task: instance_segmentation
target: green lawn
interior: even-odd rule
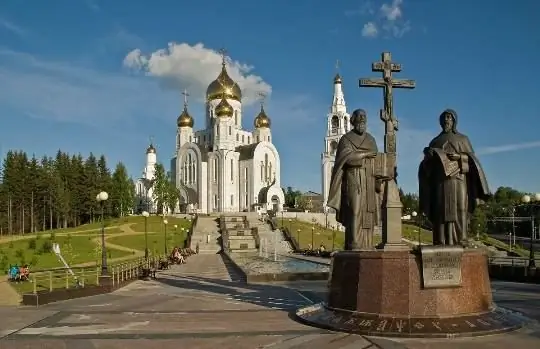
[[[143,251],[145,250],[145,234],[139,235],[129,235],[112,237],[106,240],[108,242],[126,247],[134,250]],[[163,232],[156,233],[152,232],[148,234],[148,248],[151,255],[158,255],[164,253],[164,244],[165,238]],[[169,254],[175,246],[183,247],[185,237],[186,239],[187,231],[183,235],[180,229],[173,230],[167,229],[167,250]]]
[[[177,230],[181,232],[181,228],[188,229],[191,227],[191,221],[187,219],[171,217],[166,217],[168,224],[167,231],[174,230],[174,225],[178,225]],[[163,225],[161,216],[151,216],[147,218],[148,222],[148,232],[163,232]],[[129,221],[130,223],[134,223],[131,227],[134,231],[141,232],[145,232],[145,221],[144,217],[138,216],[132,216]]]
[[[60,267],[64,267],[63,266],[51,249],[52,243],[59,243],[61,252],[68,264],[72,265],[95,261],[100,258],[100,249],[93,239],[98,237],[98,233],[89,235],[67,235],[55,236],[54,239],[47,237],[32,238],[23,240],[17,240],[0,244],[0,270],[6,271],[11,263],[19,265],[28,264],[30,265],[31,270],[37,270]],[[112,249],[108,249],[109,258],[114,258],[123,257],[132,253]]]
[[[432,243],[433,239],[432,232],[411,224],[402,224],[402,237],[411,241],[418,242],[419,237],[422,243]],[[419,236],[420,233],[420,238]]]
[[[332,249],[332,240],[334,235],[334,248],[337,250],[342,249],[344,244],[344,232],[331,230],[319,225],[293,219],[289,221],[285,219],[284,226],[289,229],[291,233],[299,242],[301,249],[307,249],[309,244],[312,244],[312,230],[313,232],[313,247],[318,248],[322,243],[328,249]],[[413,225],[403,224],[402,227],[403,237],[409,240],[418,241],[418,232],[419,228]],[[432,235],[430,231],[421,228],[421,236],[422,242],[432,242]],[[374,245],[381,243],[381,236],[374,236]],[[281,220],[277,221],[281,224]]]

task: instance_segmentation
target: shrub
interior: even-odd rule
[[[36,248],[37,243],[37,239],[33,238],[28,241],[28,249],[31,250],[35,250]]]
[[[23,249],[19,249],[15,251],[15,256],[18,260],[21,266],[22,265],[26,264],[26,257]]]
[[[44,240],[42,245],[41,246],[40,252],[45,254],[48,253],[52,252],[53,243],[52,240],[48,239],[49,240]]]

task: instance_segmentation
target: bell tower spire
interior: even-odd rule
[[[324,149],[321,155],[322,186],[323,204],[326,210],[331,174],[334,164],[337,146],[341,137],[350,130],[349,114],[347,113],[342,84],[343,80],[339,72],[340,64],[338,59],[335,67],[337,71],[333,81],[333,99],[330,107],[330,111],[327,115],[327,131],[324,140]]]
[[[332,113],[346,112],[346,105],[343,92],[342,85],[342,80],[341,76],[339,72],[340,66],[340,62],[338,59],[336,62],[336,74],[334,78],[334,89],[333,100],[331,108]]]

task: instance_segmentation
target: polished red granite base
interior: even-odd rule
[[[327,303],[301,309],[297,313],[297,317],[302,321],[312,325],[342,331],[385,336],[419,336],[480,335],[511,330],[521,327],[526,320],[515,314],[496,308],[493,304],[486,257],[480,250],[465,250],[462,260],[462,286],[453,288],[423,289],[422,284],[421,256],[409,251],[375,251],[343,251],[334,255],[332,272]]]

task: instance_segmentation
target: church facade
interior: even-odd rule
[[[175,155],[171,160],[171,171],[172,179],[180,192],[179,208],[181,212],[196,212],[200,213],[256,211],[282,211],[284,202],[284,195],[280,181],[280,159],[278,151],[272,142],[271,122],[262,105],[260,111],[253,121],[254,129],[250,131],[243,128],[242,95],[240,87],[228,75],[224,59],[220,75],[207,87],[204,129],[194,130],[194,119],[189,113],[186,98],[184,104],[184,108],[177,120]]]
[[[326,210],[328,198],[331,176],[335,160],[335,157],[338,143],[341,137],[351,129],[351,126],[349,120],[350,116],[347,110],[342,85],[342,78],[338,73],[334,79],[334,83],[333,100],[328,114],[327,115],[327,130],[324,139],[324,149],[321,155],[322,191],[323,199],[323,206]]]

